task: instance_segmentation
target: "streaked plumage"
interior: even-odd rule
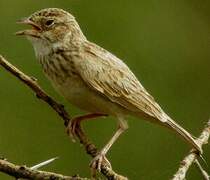
[[[90,113],[100,113],[115,116],[119,121],[119,128],[114,137],[102,150],[99,159],[105,155],[113,142],[127,127],[125,119],[126,115],[132,115],[137,117],[141,117],[145,119],[165,126],[171,129],[181,136],[196,149],[201,153],[201,149],[190,134],[180,126],[173,121],[161,108],[155,101],[153,97],[148,93],[125,63],[109,52],[93,43],[89,42],[83,34],[74,17],[70,14],[60,9],[52,8],[44,9],[35,13],[22,22],[31,25],[35,28],[28,30],[18,32],[19,35],[26,35],[27,37],[32,43],[34,47],[36,55],[42,65],[43,68],[46,75],[50,80],[57,91],[63,95],[70,102],[80,108]]]

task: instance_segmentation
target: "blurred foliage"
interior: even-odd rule
[[[27,40],[13,36],[14,32],[23,28],[15,23],[19,18],[27,16],[40,9],[50,7],[59,7],[71,12],[75,15],[88,39],[106,48],[121,58],[130,66],[142,83],[170,115],[179,123],[195,135],[198,135],[209,117],[210,103],[210,20],[210,0],[204,0],[170,0],[144,0],[140,1],[112,0],[103,1],[97,0],[47,0],[43,1],[21,0],[17,1],[9,0],[0,0],[0,15],[1,19],[0,30],[0,53],[6,57],[12,63],[28,74],[37,78],[43,88],[58,100],[64,103],[73,115],[81,113],[77,108],[73,107],[55,92],[42,73],[40,66],[35,58],[32,47]],[[0,155],[5,157],[14,162],[30,166],[58,155],[60,159],[43,169],[69,175],[78,174],[82,176],[90,176],[88,165],[90,159],[84,152],[82,147],[77,143],[71,143],[65,133],[62,121],[48,106],[35,98],[33,93],[21,83],[0,67],[0,81],[1,85],[0,92]],[[160,180],[169,179],[177,169],[179,162],[189,150],[188,146],[174,134],[163,128],[132,117],[128,119],[130,128],[116,143],[107,155],[116,170],[134,180],[140,179],[147,180],[155,179]],[[85,128],[92,139],[101,148],[111,136],[116,127],[116,121],[112,118],[101,119],[101,120],[84,123]],[[193,180],[201,179],[201,176],[194,167],[189,170],[188,179]],[[210,147],[208,144],[205,148],[205,159],[210,165]],[[12,179],[7,176],[0,174],[0,179]]]

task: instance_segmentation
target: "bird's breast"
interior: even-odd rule
[[[111,115],[121,114],[125,111],[122,107],[111,101],[106,97],[90,88],[84,80],[80,76],[76,71],[74,66],[74,62],[71,61],[71,57],[66,58],[59,54],[55,54],[52,56],[45,56],[40,58],[40,62],[42,65],[44,72],[47,77],[51,82],[54,88],[67,100],[74,105],[81,109],[89,112],[98,113],[110,114]]]

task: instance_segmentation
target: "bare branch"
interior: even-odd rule
[[[68,124],[70,120],[70,117],[68,113],[65,109],[63,105],[58,103],[51,97],[40,87],[35,79],[28,76],[14,66],[10,63],[2,56],[0,54],[0,65],[6,69],[9,72],[19,79],[25,84],[32,90],[36,93],[37,97],[45,102],[55,110],[64,121],[65,128]],[[98,153],[98,151],[96,147],[88,138],[85,134],[81,127],[77,127],[76,133],[80,142],[84,146],[86,151],[90,156],[95,157]],[[101,169],[101,173],[108,179],[117,180],[126,180],[127,178],[116,173],[104,162],[103,161]]]
[[[10,63],[2,56],[0,54],[0,65],[5,68],[5,69],[11,73],[23,82],[36,93],[37,98],[39,98],[44,101],[48,104],[61,116],[64,121],[65,125],[67,125],[70,120],[70,117],[67,111],[65,110],[63,105],[58,103],[51,97],[40,87],[35,79],[28,76],[22,72]]]
[[[184,180],[186,176],[186,174],[190,166],[194,163],[198,156],[195,152],[194,150],[195,149],[191,150],[189,154],[181,161],[180,166],[178,170],[174,175],[172,179],[173,180]],[[196,139],[197,143],[202,147],[203,145],[208,143],[208,140],[210,136],[210,120],[209,120],[206,126],[202,132],[199,138]]]
[[[41,171],[35,170],[33,170],[30,168],[29,167],[16,165],[12,163],[7,161],[8,160],[0,160],[0,171],[5,173],[11,176],[16,178],[17,180],[18,178],[25,179],[29,179],[46,180],[89,180],[86,178],[82,178],[78,176],[65,176],[63,175],[50,172]]]
[[[196,158],[195,163],[197,167],[201,173],[203,177],[204,180],[210,180],[210,176],[208,174],[202,167],[198,160]]]

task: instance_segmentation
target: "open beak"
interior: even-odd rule
[[[24,24],[29,25],[33,28],[30,29],[22,30],[15,33],[15,35],[25,35],[27,36],[38,37],[36,38],[40,37],[40,33],[41,29],[40,26],[39,26],[35,23],[32,21],[28,19],[30,18],[26,18],[22,19],[16,22],[19,24]]]

